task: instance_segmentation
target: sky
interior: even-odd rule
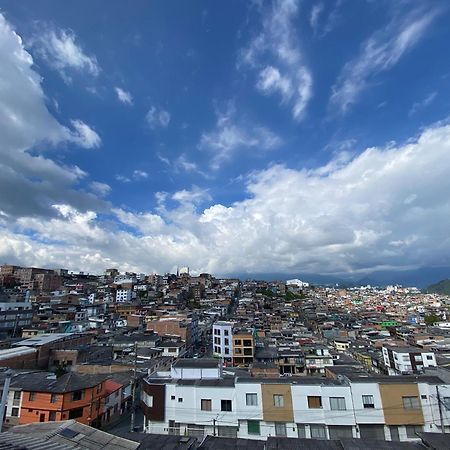
[[[383,272],[395,274],[436,269],[450,271],[450,60],[447,47],[450,39],[450,13],[447,1],[383,1],[319,0],[247,1],[154,1],[62,2],[54,0],[0,0],[0,262],[99,273],[110,267],[146,273],[175,271],[178,266],[189,266],[192,273],[209,272],[219,276],[268,273],[360,278]]]

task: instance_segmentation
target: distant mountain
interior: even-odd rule
[[[416,269],[401,271],[396,271],[390,270],[373,272],[363,277],[349,274],[348,276],[343,275],[339,276],[315,274],[302,272],[292,273],[242,273],[228,274],[225,276],[230,277],[234,276],[243,280],[250,279],[271,281],[276,280],[284,281],[293,278],[297,278],[315,285],[338,285],[342,287],[348,287],[366,285],[379,286],[381,287],[394,284],[399,284],[405,286],[414,286],[421,289],[425,288],[439,279],[443,280],[449,277],[450,273],[450,266],[443,266],[441,267],[423,267]]]
[[[446,279],[438,282],[427,287],[425,291],[429,293],[434,293],[444,295],[450,295],[450,279]]]

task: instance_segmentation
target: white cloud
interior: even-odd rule
[[[411,116],[415,114],[419,111],[425,108],[431,104],[437,96],[437,92],[431,92],[422,100],[414,103],[408,113],[408,116]]]
[[[76,184],[85,177],[86,173],[77,166],[65,166],[45,156],[43,151],[51,149],[55,154],[57,145],[75,141],[82,146],[94,146],[98,142],[81,121],[75,121],[75,131],[70,130],[58,122],[50,113],[47,108],[41,84],[41,78],[32,67],[33,60],[30,54],[24,49],[22,40],[0,13],[0,58],[1,62],[0,81],[0,167],[0,210],[10,218],[26,215],[33,216],[52,215],[56,214],[51,204],[66,202],[81,210],[94,207],[99,209],[104,204],[93,195],[75,189]],[[33,148],[33,153],[28,152]]]
[[[152,106],[149,110],[146,115],[146,121],[151,129],[162,128],[167,128],[170,122],[170,113],[163,109]]]
[[[208,151],[213,154],[210,166],[213,170],[218,170],[224,162],[230,160],[237,151],[253,149],[258,150],[271,150],[279,147],[282,143],[282,139],[265,127],[248,123],[242,120],[237,125],[236,114],[233,105],[229,105],[227,109],[223,112],[218,112],[218,116],[215,128],[211,131],[202,134],[200,141],[199,148]]]
[[[196,204],[211,200],[211,197],[207,189],[202,189],[195,185],[189,190],[184,189],[176,192],[172,195],[172,199],[177,201],[181,203],[189,203]]]
[[[71,135],[71,140],[82,147],[87,148],[98,148],[101,144],[101,138],[91,127],[80,120],[72,120],[71,123],[75,130]]]
[[[115,87],[114,89],[116,93],[119,100],[120,101],[125,104],[132,105],[133,103],[133,99],[132,95],[128,92],[124,90],[119,87]]]
[[[67,69],[75,70],[79,72],[85,72],[95,76],[99,75],[100,69],[96,57],[87,55],[79,44],[76,42],[77,38],[74,32],[71,30],[56,29],[48,27],[44,27],[44,31],[40,31],[40,34],[36,36],[32,43],[33,48],[35,48],[39,55],[43,57],[50,66],[58,71],[65,80],[70,81],[70,77],[67,73]]]
[[[133,179],[137,181],[145,179],[147,179],[149,175],[148,174],[146,171],[140,170],[134,170],[132,176]]]
[[[310,25],[314,33],[316,33],[318,28],[319,20],[320,17],[324,9],[324,4],[321,2],[314,4],[311,10],[310,18],[309,21],[310,21]]]
[[[388,70],[397,64],[404,54],[408,52],[423,36],[438,13],[436,9],[425,11],[420,7],[403,16],[397,14],[386,27],[375,32],[361,46],[360,53],[356,58],[345,65],[333,88],[330,103],[342,112],[346,112],[352,104],[356,102],[363,91],[368,87],[371,80],[380,73]]]
[[[258,78],[256,84],[257,89],[266,94],[279,93],[283,103],[289,105],[296,120],[301,120],[304,116],[307,105],[312,96],[312,77],[309,69],[304,62],[297,37],[297,31],[295,27],[295,21],[298,11],[298,2],[294,0],[281,0],[273,2],[272,8],[263,9],[262,22],[262,30],[242,52],[239,62],[240,66],[248,66],[258,71]],[[272,61],[267,63],[268,58]]]
[[[278,165],[252,174],[247,180],[247,194],[245,199],[229,205],[213,204],[205,209],[197,211],[202,202],[211,203],[210,193],[196,186],[170,194],[170,200],[177,202],[176,208],[167,209],[168,193],[161,192],[156,195],[159,206],[156,213],[149,211],[134,213],[117,209],[113,211],[119,221],[128,226],[124,230],[106,227],[94,211],[80,212],[69,206],[57,205],[58,217],[51,219],[20,219],[14,228],[3,230],[0,242],[0,260],[32,265],[57,266],[100,272],[113,263],[125,270],[153,271],[164,272],[182,262],[197,271],[205,271],[217,274],[270,272],[363,275],[382,269],[398,270],[439,265],[450,265],[450,240],[448,234],[448,224],[450,220],[449,178],[450,124],[427,128],[419,137],[404,144],[385,148],[369,148],[353,159],[345,154],[325,166],[310,170],[296,170]],[[17,232],[17,226],[35,231],[40,237],[51,241],[44,244],[28,235]]]
[[[117,174],[115,177],[116,180],[120,182],[127,183],[131,182],[132,181],[141,181],[147,179],[150,175],[145,171],[139,169],[135,169],[137,170],[134,170],[130,176],[129,176],[122,174]]]
[[[94,181],[90,183],[90,188],[98,195],[102,197],[107,195],[111,192],[111,188],[108,184],[100,182]]]

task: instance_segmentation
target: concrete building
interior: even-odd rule
[[[436,387],[443,391],[450,387],[437,377],[371,377],[358,375],[333,379],[310,377],[269,379],[235,376],[222,371],[220,363],[213,360],[179,361],[169,372],[155,373],[143,382],[142,405],[145,417],[146,432],[198,436],[213,435],[263,440],[270,436],[279,436],[324,439],[358,438],[397,441],[417,440],[419,432],[426,431],[435,432],[450,431],[450,416],[440,413],[441,408],[436,400]]]
[[[233,329],[234,323],[225,321],[218,321],[213,324],[213,356],[221,358],[226,362],[232,362],[233,354]]]
[[[417,347],[399,347],[384,345],[382,351],[384,364],[389,375],[400,375],[422,373],[425,368],[437,366],[435,354],[432,352],[427,352]]]

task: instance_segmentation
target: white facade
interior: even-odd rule
[[[231,360],[233,355],[233,346],[232,331],[234,323],[232,322],[219,321],[213,324],[213,355],[217,357],[223,358],[225,360]]]
[[[389,375],[404,374],[411,374],[416,372],[420,372],[425,368],[437,366],[435,355],[433,352],[420,352],[420,348],[414,348],[414,351],[410,352],[399,347],[398,350],[391,347],[383,347],[382,351],[384,363],[388,370]],[[392,352],[393,364],[388,353]]]
[[[129,289],[118,289],[116,292],[116,302],[127,302],[131,301],[132,297],[132,291]]]

